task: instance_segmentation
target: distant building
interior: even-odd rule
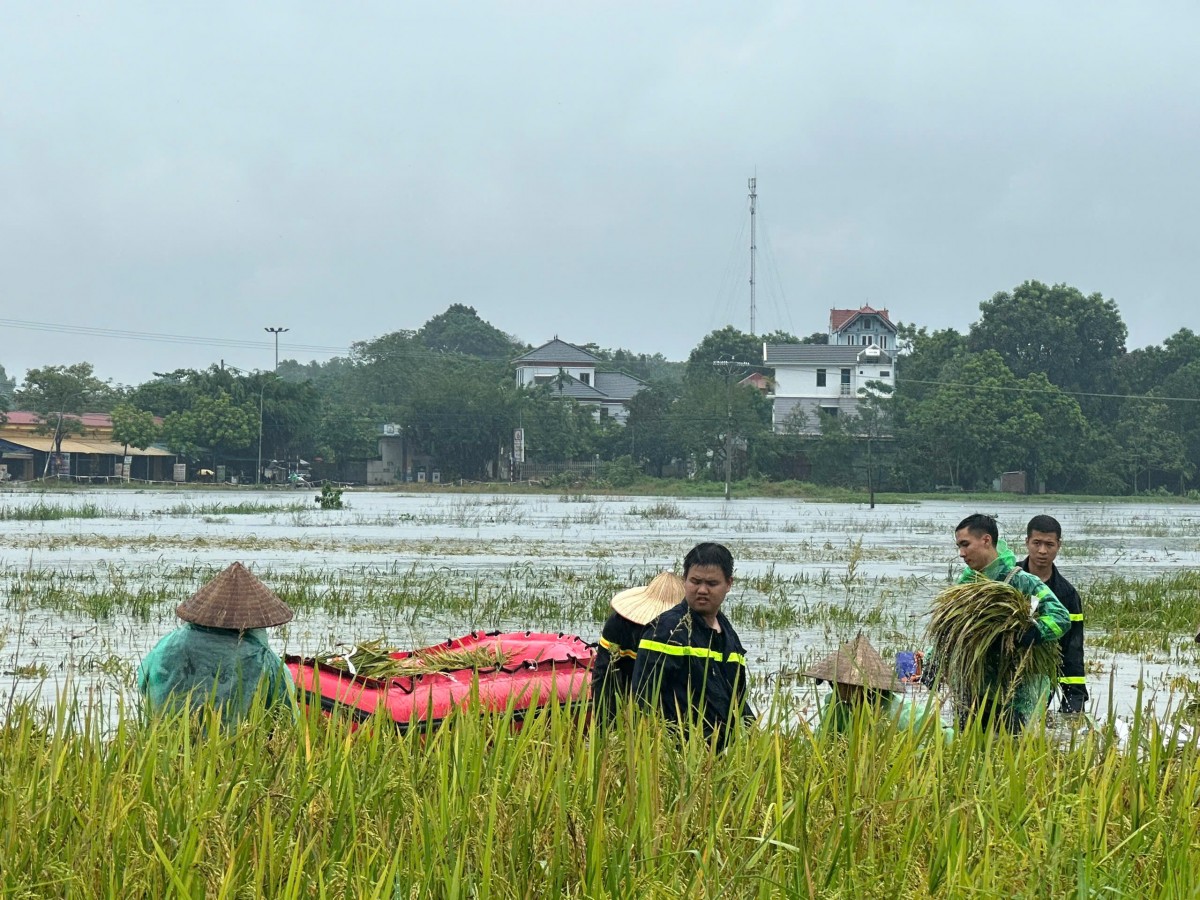
[[[890,319],[887,308],[877,310],[865,305],[857,309],[831,309],[829,320],[829,345],[850,346],[875,346],[885,351],[895,352],[897,329]]]
[[[60,454],[55,454],[52,428],[56,417],[49,417],[47,426],[35,412],[12,411],[5,414],[6,421],[0,423],[0,480],[32,480],[48,474],[79,479],[101,479],[129,477],[154,481],[171,480],[175,454],[161,447],[153,446],[143,449],[125,446],[113,441],[113,424],[109,414],[93,413],[65,416],[74,423],[69,432],[62,438]],[[130,472],[124,472],[123,465],[125,456],[130,457]]]
[[[519,387],[547,386],[554,397],[574,399],[580,403],[595,408],[595,418],[609,418],[623,424],[628,418],[627,403],[646,385],[641,380],[622,372],[597,372],[597,365],[603,361],[586,350],[556,338],[515,359],[516,382]]]
[[[874,382],[895,386],[896,326],[891,322],[887,310],[864,306],[857,309],[830,309],[828,344],[763,344],[763,364],[774,369],[773,427],[778,432],[791,431],[804,434],[819,434],[819,415],[856,416],[860,396],[859,390]]]

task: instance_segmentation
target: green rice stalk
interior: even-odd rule
[[[326,666],[360,676],[381,680],[398,677],[407,677],[462,670],[482,670],[498,668],[509,664],[513,656],[496,643],[458,648],[437,648],[401,657],[399,648],[384,645],[382,640],[359,642],[349,654],[325,654],[316,656],[316,661]]]
[[[1057,683],[1061,654],[1058,642],[1038,643],[1027,649],[1019,648],[1016,643],[1032,623],[1029,598],[1008,583],[979,579],[947,588],[935,597],[928,632],[940,678],[950,688],[960,708],[968,709],[989,691],[1008,703],[1024,682],[1045,677],[1052,684]]]

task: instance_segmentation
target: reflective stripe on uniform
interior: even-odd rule
[[[1061,637],[1064,633],[1062,628],[1052,616],[1043,616],[1038,619],[1050,630],[1050,632],[1057,638]]]
[[[623,649],[620,645],[601,636],[599,642],[600,646],[609,651],[611,655],[632,658],[636,658],[636,651]]]
[[[1070,620],[1073,622],[1082,622],[1084,618],[1083,613],[1070,613]]]
[[[662,653],[666,655],[677,656],[694,656],[718,661],[735,662],[744,666],[745,662],[744,655],[737,653],[730,653],[726,658],[718,651],[706,648],[669,644],[644,638],[639,644],[639,649]]]
[[[1083,676],[1067,676],[1059,678],[1060,684],[1068,685],[1085,684],[1087,679]]]

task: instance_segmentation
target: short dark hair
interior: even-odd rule
[[[1026,538],[1030,538],[1034,531],[1054,534],[1061,543],[1062,536],[1062,529],[1060,523],[1054,517],[1043,514],[1035,516],[1028,521],[1026,532]]]
[[[998,544],[999,532],[996,520],[993,516],[980,513],[976,513],[968,516],[957,525],[955,533],[965,529],[974,535],[981,536],[985,534],[990,536],[994,545]]]
[[[732,579],[733,571],[733,557],[729,550],[722,544],[711,542],[705,542],[696,545],[688,552],[683,561],[683,572],[685,577],[690,569],[695,566],[705,566],[714,565],[720,567],[727,581]]]

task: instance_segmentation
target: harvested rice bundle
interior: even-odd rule
[[[395,677],[412,676],[469,669],[476,670],[494,668],[507,665],[512,657],[497,644],[481,645],[462,648],[438,648],[405,657],[396,657],[399,648],[384,645],[382,640],[359,642],[349,654],[320,654],[315,659],[321,664],[362,677],[384,680]]]
[[[438,648],[429,650],[394,661],[399,665],[401,675],[415,675],[454,671],[467,669],[478,670],[498,668],[509,664],[513,656],[503,649],[499,642],[459,648]]]
[[[1031,625],[1031,599],[1007,583],[980,578],[945,589],[934,600],[929,632],[939,678],[950,688],[961,711],[968,710],[986,694],[991,693],[1007,703],[1024,684],[1044,677],[1052,685],[1057,681],[1061,652],[1057,642],[1038,643],[1028,648],[1018,647],[1018,641]]]

